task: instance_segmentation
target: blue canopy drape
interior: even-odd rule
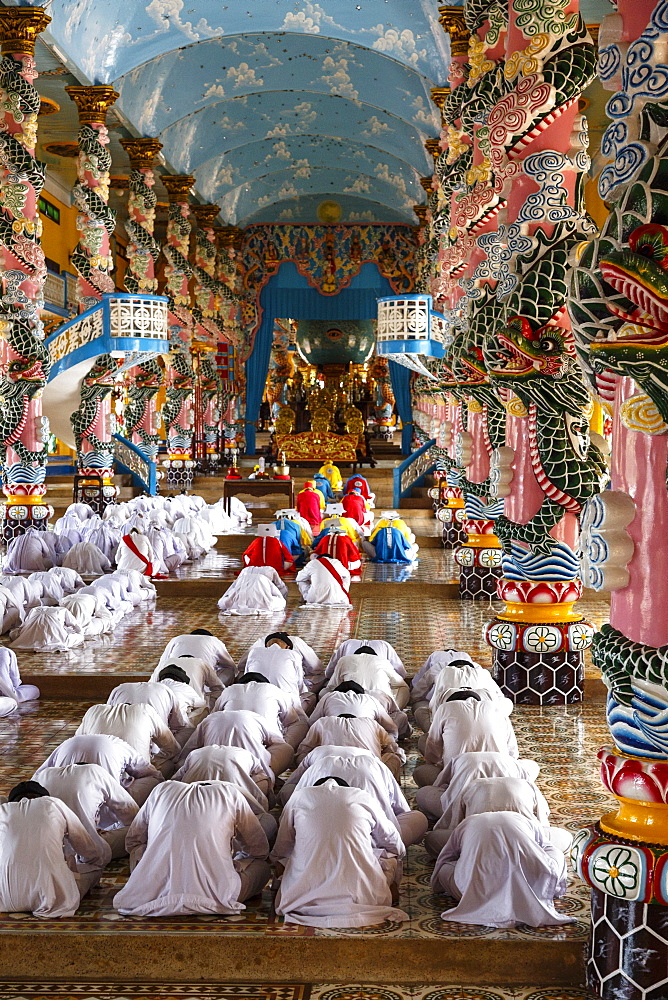
[[[389,281],[381,275],[375,263],[365,263],[349,285],[334,296],[324,296],[309,285],[306,278],[299,274],[294,263],[289,261],[281,264],[278,271],[261,291],[260,302],[263,311],[261,324],[256,334],[253,350],[246,363],[246,454],[256,454],[256,425],[268,373],[273,339],[274,323],[277,318],[304,320],[362,320],[375,319],[377,315],[377,298],[394,294]]]
[[[411,392],[410,387],[411,370],[391,360],[389,366],[390,379],[398,413],[402,423],[402,440],[401,447],[402,453],[407,455],[411,454],[412,437],[413,433]]]

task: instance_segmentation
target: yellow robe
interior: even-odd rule
[[[326,462],[319,470],[319,473],[327,478],[333,491],[337,492],[341,490],[343,485],[343,481],[339,470],[337,466],[330,462]]]

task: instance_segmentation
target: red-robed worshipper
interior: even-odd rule
[[[345,494],[341,501],[344,511],[345,516],[355,521],[361,526],[364,526],[368,520],[367,509],[365,500],[360,490],[356,488]]]
[[[257,537],[245,551],[242,556],[244,567],[251,566],[272,566],[280,576],[281,575],[294,569],[294,560],[288,549],[280,540],[278,528],[274,524],[258,525],[257,532]]]
[[[333,527],[330,532],[321,539],[314,551],[319,555],[325,555],[339,560],[354,578],[360,578],[362,565],[358,547],[350,538],[342,527]]]
[[[370,490],[368,482],[365,477],[358,475],[354,475],[347,480],[344,487],[344,494],[356,489],[360,491],[365,500],[375,499],[375,495]]]
[[[322,510],[324,505],[324,501],[320,492],[315,489],[315,482],[312,480],[307,480],[304,487],[297,495],[296,502],[296,508],[300,516],[304,518],[313,528],[315,533],[319,532],[322,519]]]

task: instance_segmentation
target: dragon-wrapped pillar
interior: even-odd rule
[[[0,453],[4,502],[0,507],[3,537],[8,541],[30,527],[45,531],[53,509],[45,503],[48,424],[41,411],[41,393],[50,372],[50,356],[44,345],[40,311],[47,268],[40,243],[41,227],[37,203],[44,181],[45,167],[34,158],[40,97],[34,85],[37,73],[34,57],[35,40],[51,19],[41,8],[0,8],[0,95],[2,99],[2,131],[0,135],[0,259],[2,263],[2,297],[0,301],[0,332],[2,336],[2,371],[0,392],[3,402],[0,424]]]
[[[82,313],[99,303],[104,295],[116,291],[111,274],[114,264],[110,241],[115,229],[116,214],[108,205],[111,156],[107,148],[109,140],[105,116],[118,96],[111,85],[94,86],[72,86],[65,88],[79,112],[77,179],[73,191],[74,201],[78,209],[77,222],[80,238],[71,258],[79,276],[78,289],[79,308]],[[81,496],[98,513],[115,500],[118,491],[114,485],[111,396],[119,366],[118,359],[107,354],[97,359],[82,381],[80,406],[70,417],[77,450],[78,475],[86,478],[80,482]]]
[[[166,175],[162,178],[169,195],[169,209],[166,241],[163,251],[168,263],[165,269],[166,286],[165,293],[168,298],[171,329],[172,355],[168,370],[166,399],[162,409],[162,420],[167,438],[166,481],[170,488],[189,489],[192,485],[194,465],[192,456],[193,418],[192,399],[195,379],[190,356],[194,323],[191,311],[189,283],[194,271],[189,261],[191,230],[189,196],[195,178],[190,175]]]
[[[154,161],[163,145],[156,139],[148,138],[120,140],[129,157],[131,168],[129,182],[128,216],[125,227],[129,240],[127,248],[128,264],[124,277],[125,290],[134,294],[157,294],[157,284],[155,269],[162,249],[154,234],[157,197],[153,189],[155,184]]]
[[[574,2],[560,3],[558,17],[553,4],[542,0],[528,8],[519,3],[509,3],[502,90],[488,114],[482,137],[503,205],[497,230],[478,238],[487,256],[481,265],[494,275],[499,314],[484,341],[483,364],[499,399],[506,407],[505,451],[499,453],[500,471],[510,463],[513,475],[505,501],[505,512],[496,521],[496,533],[502,544],[502,577],[496,591],[506,607],[487,626],[486,637],[493,650],[494,674],[506,694],[521,704],[573,703],[582,700],[584,683],[583,651],[590,645],[593,630],[574,606],[583,591],[576,552],[578,517],[585,502],[600,490],[607,477],[604,459],[589,437],[590,395],[578,364],[566,306],[568,264],[579,243],[595,229],[584,210],[582,194],[583,173],[588,167],[586,126],[578,109],[579,96],[595,75],[595,48]]]
[[[592,910],[587,973],[590,988],[608,1000],[658,1000],[668,994],[668,631],[665,541],[668,534],[668,493],[666,485],[668,451],[668,126],[668,3],[620,0],[619,11],[601,23],[599,71],[604,86],[613,92],[606,109],[611,121],[601,146],[610,160],[599,175],[599,192],[611,210],[599,237],[582,248],[572,271],[569,307],[581,359],[594,389],[613,416],[612,488],[585,505],[581,550],[584,582],[596,590],[611,591],[610,620],[593,639],[593,660],[607,686],[607,719],[613,745],[599,749],[602,782],[620,805],[576,836],[572,857],[577,871],[591,887]]]

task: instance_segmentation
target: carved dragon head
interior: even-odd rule
[[[83,379],[82,388],[91,389],[109,389],[113,388],[119,365],[119,360],[110,354],[105,354],[98,358]]]

